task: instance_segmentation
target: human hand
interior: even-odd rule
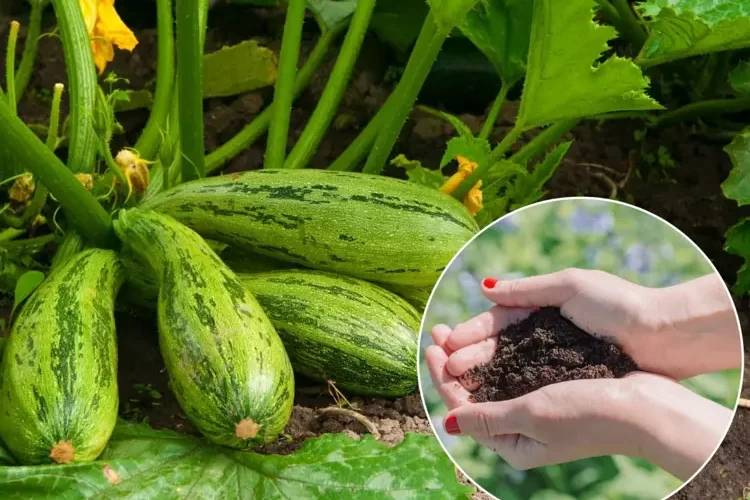
[[[683,479],[690,477],[708,458],[720,441],[731,419],[731,411],[697,395],[680,385],[664,377],[638,372],[621,379],[578,380],[554,384],[509,401],[486,403],[471,403],[471,394],[449,370],[450,359],[454,354],[446,344],[452,333],[448,327],[441,325],[432,330],[435,344],[427,349],[425,356],[435,386],[450,410],[444,421],[446,432],[471,436],[480,444],[495,451],[513,467],[520,470],[602,455],[623,454],[646,458]]]

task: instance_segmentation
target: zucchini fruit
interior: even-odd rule
[[[430,296],[432,291],[432,287],[426,288],[418,288],[394,285],[387,288],[403,298],[413,306],[421,313],[424,313]]]
[[[417,389],[417,341],[421,317],[412,306],[396,295],[380,287],[361,280],[317,271],[284,270],[265,273],[240,275],[241,281],[255,296],[272,321],[283,341],[295,370],[311,379],[323,381],[332,380],[340,388],[357,394],[394,397],[410,394]]]
[[[460,202],[437,190],[415,183],[382,176],[323,170],[258,170],[239,174],[207,178],[182,184],[145,201],[143,207],[171,216],[204,236],[240,248],[307,267],[351,276],[374,282],[422,287],[432,286],[455,254],[479,230],[474,219]]]
[[[0,437],[14,456],[23,464],[83,462],[96,459],[105,447],[116,422],[118,407],[117,372],[117,350],[114,316],[114,301],[124,277],[123,268],[113,251],[93,249],[71,255],[67,262],[56,268],[25,302],[10,332],[0,368]]]
[[[294,393],[293,372],[282,342],[259,304],[234,274],[199,235],[170,217],[139,209],[122,211],[114,224],[116,233],[125,244],[126,249],[148,265],[159,283],[157,310],[160,349],[170,378],[170,385],[182,409],[197,428],[212,442],[236,448],[246,448],[273,440],[283,430],[291,415]]]

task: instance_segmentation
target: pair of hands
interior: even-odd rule
[[[424,353],[434,384],[450,410],[444,422],[448,433],[468,435],[499,454],[514,468],[526,469],[596,456],[622,454],[649,459],[683,480],[695,473],[717,447],[730,421],[733,412],[699,396],[674,381],[701,373],[742,365],[740,341],[732,306],[719,278],[711,275],[683,285],[661,290],[642,287],[602,272],[571,269],[557,273],[507,282],[485,279],[481,292],[497,306],[453,328],[440,324],[432,330],[434,344]],[[580,380],[553,384],[511,401],[471,404],[469,397],[477,387],[462,377],[470,369],[491,359],[497,345],[497,333],[543,306],[560,306],[562,314],[582,329],[620,346],[646,372],[635,372],[621,379]]]

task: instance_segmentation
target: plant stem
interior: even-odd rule
[[[203,73],[203,19],[202,4],[204,0],[178,0],[176,4],[177,30],[177,65],[179,73],[177,82],[180,138],[183,159],[182,166],[182,180],[187,181],[204,176],[203,101],[202,91]]]
[[[432,13],[428,12],[416,43],[407,63],[405,70],[399,83],[394,91],[394,100],[387,117],[382,124],[372,149],[367,159],[363,172],[371,174],[380,174],[384,167],[409,113],[423,85],[448,33],[439,30]]]
[[[278,65],[278,74],[274,90],[273,108],[264,161],[264,167],[274,169],[283,168],[286,150],[288,131],[294,94],[294,85],[296,76],[306,4],[305,0],[290,0],[288,4]]]
[[[9,242],[20,236],[26,232],[24,229],[10,228],[4,228],[0,233],[0,243],[4,243]]]
[[[337,110],[356,62],[369,25],[372,12],[375,6],[375,0],[359,0],[348,31],[329,79],[316,107],[303,132],[284,163],[284,168],[305,168],[314,155]]]
[[[478,136],[481,139],[488,140],[497,120],[497,118],[504,103],[508,93],[513,84],[507,84],[503,81],[499,92],[486,119]]]
[[[612,0],[612,4],[618,15],[619,20],[615,26],[620,33],[627,38],[629,42],[633,45],[636,51],[640,50],[646,42],[648,35],[641,23],[634,13],[630,0]]]
[[[68,167],[75,173],[80,172],[93,173],[95,163],[97,137],[93,124],[93,113],[96,108],[97,98],[97,74],[89,37],[78,0],[52,0],[57,19],[63,46],[68,83],[70,106],[68,142]]]
[[[8,39],[5,66],[6,75],[7,97],[8,103],[13,113],[16,114],[17,110],[17,106],[15,87],[15,55],[17,40],[20,24],[15,20],[11,22]]]
[[[206,156],[206,173],[210,173],[220,168],[241,152],[245,150],[267,130],[273,114],[274,105],[272,103],[250,123],[231,139]],[[309,83],[313,75],[323,61],[332,43],[349,23],[345,21],[332,28],[321,36],[304,64],[297,74],[294,92],[295,97],[299,95]]]
[[[42,15],[47,3],[43,1],[32,1],[28,27],[25,41],[23,54],[15,78],[16,95],[17,103],[22,98],[31,76],[33,69],[37,53],[38,43],[41,33]]]
[[[510,157],[510,161],[518,164],[523,165],[541,155],[551,146],[574,127],[578,124],[579,120],[574,119],[557,122],[548,127],[544,130],[532,140],[519,149],[520,150]]]
[[[0,101],[0,121],[3,125],[0,129],[0,153],[7,158],[13,158],[17,164],[24,165],[43,184],[49,188],[51,192],[60,203],[76,228],[97,246],[108,248],[116,247],[117,241],[113,231],[111,217],[97,201],[68,170],[65,166],[36,136],[20,119],[11,112],[9,107],[4,101]]]
[[[653,120],[651,126],[655,128],[662,127],[682,121],[694,118],[740,112],[750,109],[750,96],[745,96],[740,98],[726,99],[717,99],[694,102],[660,115]]]
[[[173,19],[172,14],[172,0],[157,0],[158,57],[157,62],[157,82],[154,100],[148,121],[134,147],[141,158],[152,160],[156,155],[161,139],[161,133],[169,114],[172,101],[172,93],[175,76]]]
[[[360,163],[367,155],[376,139],[383,123],[384,123],[395,100],[394,94],[391,94],[381,108],[370,120],[368,124],[360,133],[357,137],[346,149],[328,168],[329,170],[340,171],[354,171]]]
[[[523,125],[517,122],[515,125],[495,148],[490,153],[484,160],[480,161],[474,172],[459,185],[459,187],[451,194],[457,199],[462,200],[475,184],[480,180],[485,180],[486,174],[493,165],[502,159],[516,141],[523,131]]]

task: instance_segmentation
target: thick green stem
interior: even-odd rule
[[[250,123],[231,139],[206,156],[206,174],[210,173],[220,168],[233,158],[252,145],[268,129],[273,113],[274,104],[271,104]],[[332,43],[336,38],[347,26],[349,22],[342,22],[323,34],[319,39],[307,60],[297,74],[294,92],[296,97],[306,88],[315,72],[323,61]]]
[[[494,127],[501,109],[504,103],[508,93],[513,84],[514,83],[508,84],[503,81],[501,88],[483,125],[478,137],[481,139],[488,140]]]
[[[449,32],[439,30],[431,11],[425,20],[414,48],[410,56],[401,79],[394,92],[394,102],[386,119],[383,123],[365,165],[363,172],[371,174],[380,174],[384,167],[409,113]]]
[[[171,108],[173,86],[175,77],[173,20],[171,0],[157,0],[158,53],[157,62],[157,81],[154,101],[148,121],[134,147],[138,154],[143,158],[151,160],[155,157],[161,140],[161,135]]]
[[[273,110],[269,129],[267,145],[264,161],[265,168],[277,169],[283,168],[285,159],[289,125],[294,94],[295,81],[301,41],[302,29],[306,5],[305,0],[290,0],[288,6],[282,39],[282,43],[279,57],[278,74],[274,91]]]
[[[21,100],[32,74],[37,52],[38,43],[41,33],[41,25],[43,12],[46,6],[46,2],[40,1],[32,1],[28,27],[25,41],[23,54],[15,78],[16,96],[17,102]]]
[[[118,244],[113,231],[111,217],[97,201],[68,170],[65,166],[37,137],[22,121],[11,112],[9,107],[4,101],[0,101],[0,121],[3,125],[0,129],[0,155],[6,158],[12,158],[19,165],[23,165],[44,185],[48,187],[53,195],[58,200],[77,229],[97,246],[112,248]]]
[[[532,160],[544,154],[546,150],[578,124],[579,120],[575,119],[565,120],[555,123],[544,130],[532,140],[519,149],[520,150],[510,157],[510,161],[523,165]]]
[[[745,97],[730,99],[718,99],[694,102],[677,109],[662,114],[655,118],[651,125],[656,128],[662,127],[682,121],[705,116],[714,116],[729,113],[734,113],[744,111],[750,109],[750,96],[743,96]]]
[[[95,163],[97,138],[93,122],[97,99],[97,74],[89,37],[78,0],[52,0],[62,41],[68,80],[68,86],[70,98],[70,108],[68,138],[68,167],[74,172],[93,172]]]
[[[7,97],[8,102],[13,113],[16,114],[17,110],[17,105],[15,86],[15,54],[18,34],[20,26],[17,21],[12,21],[9,32],[6,55],[5,68],[6,75]]]
[[[474,172],[460,184],[458,188],[452,193],[455,198],[462,200],[475,184],[480,180],[485,180],[486,175],[491,167],[503,158],[517,140],[523,131],[523,127],[521,124],[517,123],[496,147],[491,152],[484,160],[480,161]]]
[[[339,53],[337,60],[324,90],[316,107],[303,132],[285,162],[284,168],[305,168],[314,155],[337,110],[356,62],[369,25],[371,15],[375,5],[375,0],[359,0],[348,31]]]
[[[618,15],[618,20],[615,24],[615,28],[633,45],[636,51],[640,50],[646,42],[648,35],[644,28],[634,13],[630,0],[612,0],[613,6]]]
[[[205,0],[179,0],[176,4],[177,30],[177,64],[179,75],[177,83],[179,118],[180,142],[182,153],[182,180],[187,181],[204,176],[203,101],[202,91],[203,73],[203,9],[202,4]]]
[[[391,102],[395,101],[392,94],[386,102],[357,137],[346,149],[328,168],[329,170],[344,171],[354,171],[360,163],[367,155],[370,151],[387,116],[386,106]]]

